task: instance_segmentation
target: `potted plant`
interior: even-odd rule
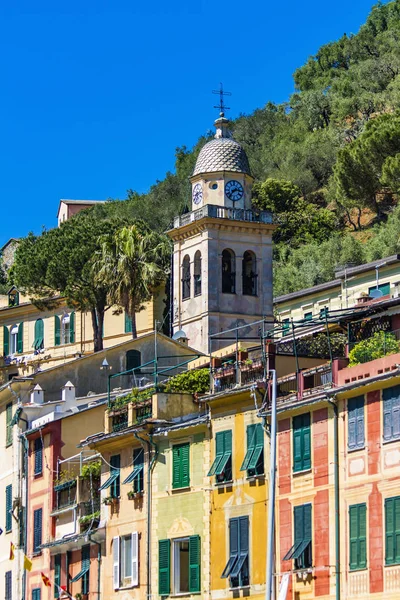
[[[137,499],[142,497],[143,496],[143,492],[142,491],[138,491],[130,490],[128,493],[128,499],[132,500],[133,499]]]
[[[251,369],[253,365],[253,360],[248,358],[247,357],[244,361],[242,368],[242,371],[247,371],[251,370]]]
[[[103,500],[103,503],[106,505],[110,505],[114,504],[114,501],[117,500],[117,499],[111,496],[107,497],[106,496]]]

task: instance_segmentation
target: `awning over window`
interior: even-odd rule
[[[295,559],[299,558],[308,547],[311,542],[311,539],[304,539],[306,540],[301,540],[295,543],[290,549],[284,557],[283,560],[288,560]]]
[[[221,578],[225,578],[229,577],[231,573],[234,566],[238,560],[238,555],[234,555],[229,558],[228,563],[227,563],[221,576]]]
[[[132,483],[138,475],[142,472],[144,467],[143,463],[136,466],[133,471],[123,482],[123,484]]]
[[[75,577],[71,579],[71,583],[74,583],[81,579],[89,570],[89,566],[85,566],[85,567],[81,569],[81,570]]]
[[[118,469],[113,472],[112,472],[111,476],[107,479],[105,483],[100,486],[99,491],[101,491],[110,487],[117,479],[120,473],[120,470]]]
[[[73,487],[76,486],[76,481],[75,479],[73,480],[65,481],[61,483],[54,486],[54,490],[55,492],[59,492]]]

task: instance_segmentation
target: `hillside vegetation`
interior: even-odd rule
[[[234,136],[245,148],[256,180],[253,199],[256,206],[274,211],[280,224],[275,236],[275,291],[277,295],[325,281],[333,277],[335,266],[351,262],[356,264],[400,251],[400,218],[396,207],[400,181],[400,113],[396,112],[400,104],[400,0],[376,4],[358,33],[325,45],[294,73],[296,92],[283,105],[270,103],[248,115],[242,115],[230,124]],[[168,228],[174,215],[183,211],[190,200],[190,188],[188,180],[199,152],[207,137],[203,135],[192,149],[177,148],[175,170],[153,185],[147,194],[140,195],[130,189],[125,209],[131,210],[151,226],[161,231]]]

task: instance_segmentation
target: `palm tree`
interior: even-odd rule
[[[136,314],[144,308],[144,303],[150,300],[157,286],[167,278],[171,251],[171,246],[167,237],[151,231],[146,228],[133,225],[119,229],[111,235],[103,237],[100,241],[100,250],[94,264],[97,279],[103,282],[108,287],[107,298],[109,303],[124,308],[132,322],[132,336],[134,340],[137,336]]]

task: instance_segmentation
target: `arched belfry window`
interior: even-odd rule
[[[182,300],[190,298],[191,275],[190,270],[190,258],[187,254],[183,259],[182,266]]]
[[[195,254],[194,261],[194,296],[196,296],[201,295],[202,291],[202,287],[201,274],[202,270],[201,268],[202,264],[201,253],[198,249]]]
[[[242,286],[244,295],[249,295],[253,296],[257,295],[257,274],[256,255],[251,251],[246,251],[243,256],[242,265]]]
[[[222,293],[236,293],[236,283],[235,260],[235,253],[229,249],[225,249],[222,253]]]

